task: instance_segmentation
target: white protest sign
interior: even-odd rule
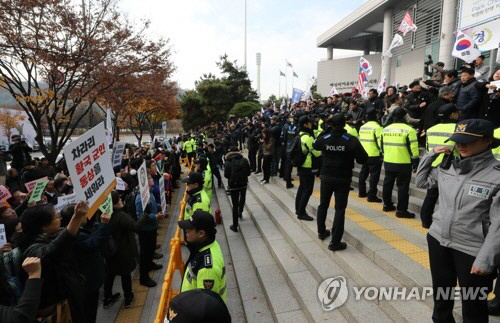
[[[109,156],[106,136],[103,122],[64,147],[64,154],[70,176],[71,176],[77,201],[89,201],[89,210],[86,217],[90,218],[114,188],[116,184],[115,176]]]
[[[124,142],[118,141],[120,142],[115,142],[113,146],[112,160],[113,168],[119,166],[121,166],[122,161],[126,143]]]
[[[137,174],[138,176],[139,187],[143,212],[144,212],[145,209],[150,198],[149,185],[148,180],[148,176],[146,167],[146,163],[145,160],[138,170]]]
[[[77,200],[76,193],[71,193],[73,194],[58,196],[57,199],[57,204],[55,207],[56,211],[59,212],[65,207],[68,205],[72,204],[76,204]]]
[[[481,51],[491,50],[495,49],[499,47],[500,39],[500,19],[497,19],[463,31],[468,35],[472,35],[475,43]]]
[[[159,180],[159,182],[161,205],[162,212],[165,216],[166,213],[167,207],[166,201],[165,190],[164,176],[161,176]]]
[[[7,239],[5,230],[5,226],[4,224],[0,224],[0,247],[6,244],[7,244]]]
[[[126,189],[125,182],[120,177],[116,177],[116,190],[125,191]]]
[[[164,140],[166,140],[166,135],[167,123],[168,122],[164,121],[162,123],[162,128]]]

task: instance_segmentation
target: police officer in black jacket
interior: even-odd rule
[[[299,130],[294,120],[293,116],[289,115],[287,122],[284,126],[282,132],[281,140],[285,148],[285,159],[284,157],[285,165],[284,176],[283,178],[286,182],[286,188],[290,188],[294,187],[291,176],[293,166],[290,162],[286,153],[286,150],[291,144],[296,135],[298,134]]]
[[[326,229],[325,224],[327,213],[332,195],[335,192],[335,213],[332,232],[332,238],[328,248],[333,251],[342,250],[346,248],[346,243],[341,241],[344,232],[345,210],[347,206],[353,168],[355,159],[359,164],[363,164],[368,160],[368,156],[358,139],[348,134],[345,129],[345,118],[343,114],[339,113],[334,115],[329,121],[332,128],[330,132],[318,138],[313,144],[314,149],[322,151],[322,166],[320,176],[321,181],[320,194],[320,203],[317,213],[317,219],[318,235],[319,239],[323,240],[329,236],[331,232]]]

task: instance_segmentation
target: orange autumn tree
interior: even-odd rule
[[[19,124],[19,121],[25,120],[25,116],[21,115],[21,113],[19,112],[13,113],[8,109],[3,109],[0,113],[0,126],[2,127],[3,133],[7,138],[10,144],[10,140],[13,128],[17,128]]]
[[[168,40],[160,39],[150,40],[147,34],[148,21],[138,22],[134,27],[123,15],[117,7],[117,0],[86,0],[78,1],[56,0],[10,0],[2,2],[0,18],[0,89],[6,90],[15,99],[26,114],[37,135],[36,139],[43,153],[52,164],[79,124],[89,112],[103,93],[110,90],[118,80],[131,75],[140,75],[162,69],[173,70]],[[46,147],[42,136],[45,132],[51,139],[51,147]]]

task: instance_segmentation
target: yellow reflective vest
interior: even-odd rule
[[[183,150],[187,151],[185,152],[188,153],[192,153],[193,151],[193,144],[192,140],[188,140],[183,143]]]
[[[226,301],[226,271],[224,263],[224,259],[219,245],[216,240],[210,244],[200,249],[194,256],[190,257],[190,260],[186,268],[181,290],[183,292],[195,289],[210,289],[219,294],[224,301]]]
[[[500,147],[496,147],[498,148],[492,149],[492,152],[495,158],[500,161]],[[498,139],[500,139],[500,127],[494,131],[494,137]]]
[[[369,121],[360,128],[359,135],[359,139],[362,145],[369,157],[379,157],[381,154],[381,135],[383,128],[378,122],[374,121]]]
[[[403,123],[393,123],[382,130],[381,140],[384,157],[384,162],[399,164],[411,164],[412,160],[419,157],[418,144],[416,132],[411,126]]]
[[[207,169],[204,171],[202,173],[204,180],[203,189],[207,195],[209,201],[211,201],[212,193],[212,173],[210,168],[207,164]]]
[[[427,137],[426,149],[429,151],[433,150],[436,146],[448,146],[452,151],[455,144],[453,141],[444,142],[454,133],[456,125],[455,123],[440,123],[428,129],[426,133]],[[437,167],[442,161],[444,157],[444,154],[440,154],[432,164],[432,167]]]
[[[348,124],[346,124],[344,128],[347,132],[349,134],[357,138],[359,138],[358,132],[356,128],[352,127]]]
[[[202,210],[210,213],[210,201],[206,193],[202,188],[201,190],[195,193],[187,199],[185,206],[184,213],[184,220],[186,220],[190,219],[193,214],[196,210]]]
[[[313,143],[315,138],[308,133],[306,132],[301,132],[299,133],[301,140],[301,147],[304,154],[307,154],[306,160],[304,162],[301,167],[304,168],[312,168],[312,156],[318,157],[321,156],[321,151],[316,151],[318,150],[313,149]]]

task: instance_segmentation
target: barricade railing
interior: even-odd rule
[[[162,291],[156,316],[155,323],[163,323],[165,319],[166,313],[169,307],[170,301],[181,291],[172,289],[172,287],[175,272],[179,271],[181,281],[184,276],[184,264],[182,259],[181,246],[184,242],[184,238],[181,230],[178,226],[173,237],[170,242],[170,253],[168,266],[162,286]],[[178,220],[183,220],[185,207],[185,205],[188,197],[187,186],[180,204],[180,210]],[[194,165],[194,163],[190,162],[187,175],[191,172]]]

